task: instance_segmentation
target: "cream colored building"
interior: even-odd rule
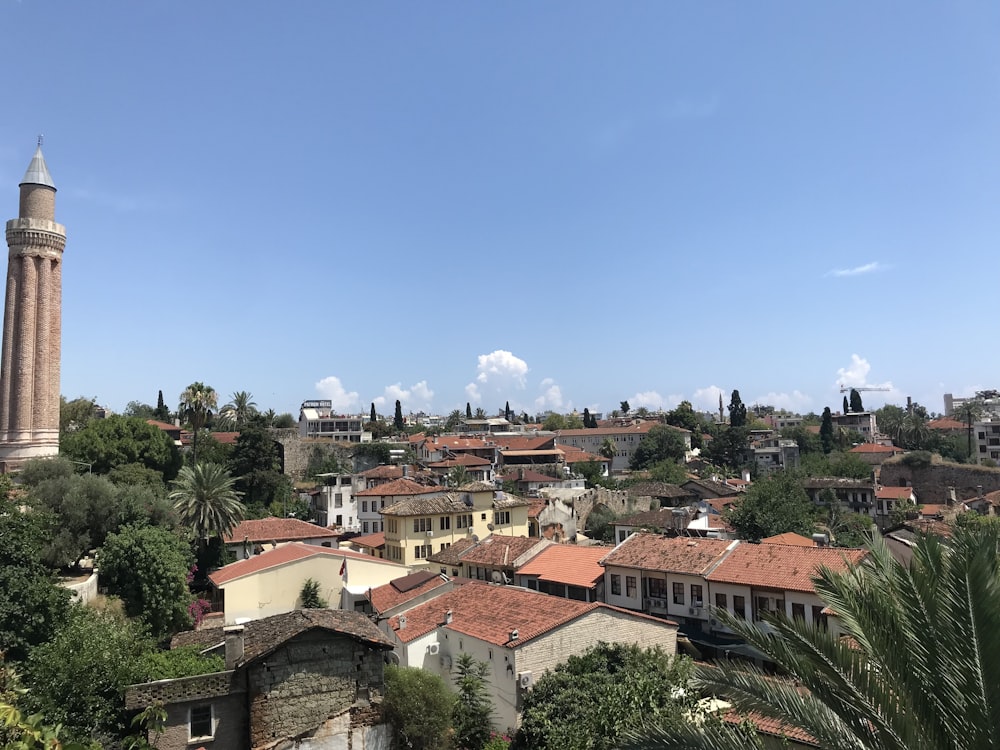
[[[457,488],[443,495],[410,497],[383,509],[385,540],[385,555],[388,560],[416,568],[430,567],[427,557],[446,549],[458,540],[475,537],[483,539],[493,533],[509,536],[527,536],[529,500],[496,491],[492,484],[476,483]]]
[[[645,648],[658,646],[671,656],[676,653],[677,624],[666,620],[629,612],[602,604],[568,600],[514,587],[472,582],[459,586],[388,620],[388,630],[396,641],[396,651],[401,665],[425,669],[439,674],[450,684],[457,658],[465,653],[490,666],[487,681],[493,708],[494,726],[501,730],[518,726],[524,698],[544,672],[602,642],[639,645]]]
[[[368,555],[342,549],[335,549],[295,542],[283,545],[258,555],[225,566],[208,577],[223,600],[225,624],[238,624],[291,611],[302,606],[300,595],[304,583],[309,579],[319,582],[320,596],[330,608],[352,610],[365,606],[367,592],[411,572],[407,567]]]

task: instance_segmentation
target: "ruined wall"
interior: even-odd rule
[[[583,531],[586,527],[587,519],[594,508],[602,505],[607,507],[616,514],[630,513],[639,510],[649,510],[648,500],[638,502],[625,491],[619,490],[609,490],[600,486],[589,490],[546,488],[540,491],[543,496],[558,499],[563,505],[571,508],[570,512],[575,522],[575,531]],[[545,518],[539,515],[540,524],[544,528],[546,519],[552,522],[563,519]],[[570,539],[570,533],[567,528],[566,535]]]
[[[318,726],[329,717],[349,707],[357,700],[382,691],[384,663],[381,652],[369,649],[348,636],[336,637],[327,632],[313,631],[294,639],[250,667],[248,678],[250,697],[250,725],[251,747],[257,747],[285,737],[294,737]]]
[[[914,468],[904,464],[899,456],[883,464],[879,480],[883,486],[913,486],[919,503],[945,504],[949,495],[949,488],[954,487],[958,500],[967,500],[978,496],[980,485],[984,494],[1000,489],[1000,469],[980,466],[949,463],[938,461],[925,468]]]
[[[281,445],[283,457],[283,472],[295,482],[304,479],[309,460],[314,450],[318,447],[326,455],[334,454],[343,461],[346,466],[350,466],[350,457],[353,444],[332,440],[301,437],[297,428],[271,429],[271,437]]]

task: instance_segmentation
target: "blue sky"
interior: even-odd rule
[[[186,385],[200,379],[226,395],[248,389],[262,408],[296,412],[302,399],[328,397],[344,410],[392,412],[393,403],[444,413],[470,402],[491,412],[508,402],[518,410],[673,406],[682,397],[708,408],[737,387],[745,400],[813,411],[841,404],[836,384],[892,386],[888,394],[868,394],[866,404],[914,399],[940,411],[941,393],[1000,386],[991,306],[1000,231],[1000,6],[995,3],[588,2],[506,3],[47,2],[0,0],[6,116],[0,119],[0,218],[16,216],[17,188],[39,134],[58,190],[57,217],[69,234],[64,260],[62,391],[120,409],[133,399],[154,403],[160,388],[171,405]]]

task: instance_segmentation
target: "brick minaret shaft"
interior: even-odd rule
[[[2,345],[0,352],[0,467],[5,471],[18,468],[27,459],[58,454],[59,437],[61,314],[61,262],[66,239],[65,227],[55,222],[55,188],[39,146],[21,183],[18,218],[6,222],[6,239],[9,249]]]

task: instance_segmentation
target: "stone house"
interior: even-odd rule
[[[380,719],[380,697],[384,687],[384,663],[393,643],[362,613],[328,610],[299,610],[238,626],[179,634],[174,643],[197,642],[209,649],[225,649],[226,668],[223,672],[128,686],[125,693],[126,709],[138,711],[158,702],[167,710],[164,731],[153,739],[158,750],[269,748],[275,750],[305,745],[311,748],[380,748],[388,746],[390,732]]]

